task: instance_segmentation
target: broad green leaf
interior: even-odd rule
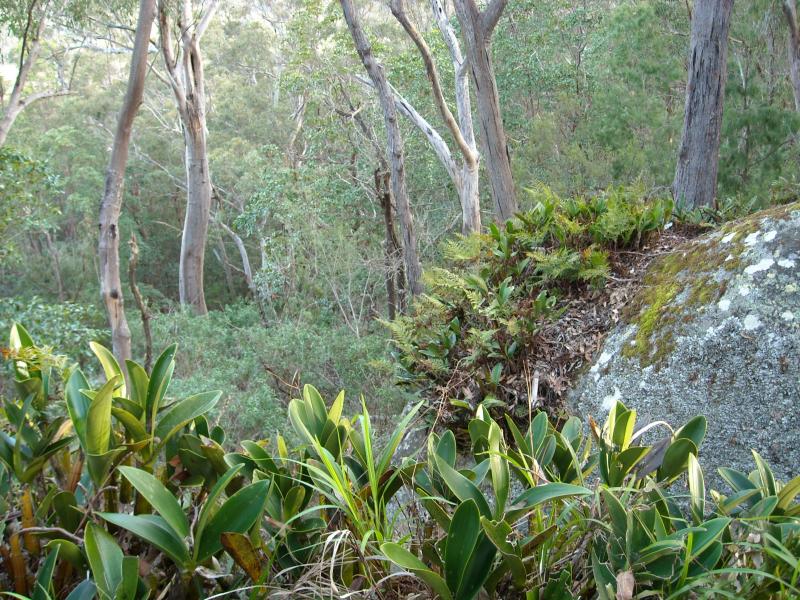
[[[437,469],[442,478],[456,497],[463,502],[469,500],[473,500],[476,504],[481,515],[488,518],[492,516],[488,503],[479,489],[476,485],[449,465],[443,458],[437,454],[433,456]]]
[[[136,362],[130,360],[126,360],[126,366],[128,371],[131,387],[129,391],[129,398],[141,408],[141,413],[144,414],[147,403],[147,393],[150,380],[144,368]]]
[[[778,494],[779,501],[778,506],[779,509],[784,511],[789,509],[796,496],[800,493],[800,474],[783,486],[783,487]]]
[[[67,409],[75,431],[81,446],[85,453],[88,452],[86,435],[88,416],[90,401],[81,391],[89,388],[89,384],[80,369],[75,368],[70,375],[65,387],[65,397]]]
[[[95,583],[91,579],[86,579],[76,586],[64,600],[93,600],[96,596],[97,591]]]
[[[126,388],[122,370],[118,362],[111,351],[102,345],[96,342],[90,342],[90,347],[101,363],[108,383],[114,379],[120,386],[119,392],[121,396],[126,397]]]
[[[142,441],[146,440],[150,437],[141,421],[135,416],[126,410],[116,407],[112,407],[111,412],[114,417],[120,421],[125,428],[129,436],[135,441]]]
[[[719,517],[705,522],[700,526],[701,530],[693,533],[692,554],[692,558],[696,557],[703,553],[710,545],[720,537],[731,522],[731,519],[726,517]]]
[[[84,546],[89,564],[96,584],[101,597],[110,600],[116,600],[116,591],[122,581],[123,573],[122,569],[123,553],[114,538],[103,529],[90,521],[86,527],[84,539]]]
[[[184,540],[177,536],[175,531],[162,517],[154,515],[133,515],[113,513],[96,513],[102,518],[108,522],[128,530],[135,535],[164,552],[181,568],[188,568],[191,558]]]
[[[83,513],[78,509],[75,495],[71,492],[65,491],[61,491],[54,496],[52,504],[58,519],[60,526],[69,531],[74,532],[80,524]]]
[[[159,480],[149,473],[143,470],[128,466],[121,466],[117,468],[133,486],[148,502],[174,531],[179,538],[186,538],[189,534],[189,524],[184,511],[175,497]]]
[[[764,488],[764,496],[772,496],[776,494],[776,482],[772,471],[756,450],[752,450],[752,452],[757,468],[758,473]]]
[[[697,447],[692,440],[685,438],[678,438],[669,445],[664,455],[663,461],[658,470],[658,476],[659,480],[671,481],[681,475],[686,468],[688,463],[688,457],[692,454],[697,455]]]
[[[252,484],[243,488],[230,497],[209,520],[202,532],[198,534],[196,541],[195,558],[196,562],[202,562],[218,551],[222,549],[221,534],[225,532],[244,533],[255,523],[264,507],[270,481],[264,480]]]
[[[148,385],[145,415],[151,420],[151,425],[155,420],[155,416],[165,395],[170,382],[175,366],[174,357],[177,350],[177,344],[173,344],[164,350],[155,363],[152,369]]]
[[[516,515],[526,512],[543,503],[554,500],[575,497],[579,497],[591,495],[592,491],[584,487],[575,485],[557,482],[546,483],[530,488],[524,492],[515,499],[510,507]]]
[[[222,395],[222,391],[212,391],[198,394],[187,398],[171,406],[158,420],[155,431],[155,436],[160,439],[162,444],[179,430],[195,418],[208,412],[215,407]]]
[[[87,454],[104,455],[109,449],[111,437],[111,412],[113,391],[119,379],[116,375],[100,388],[92,400],[88,410],[86,438],[87,446]]]
[[[398,544],[389,542],[381,545],[381,552],[393,563],[401,568],[414,574],[429,586],[438,596],[444,600],[451,600],[452,596],[444,580],[438,575],[432,571],[419,559]]]
[[[496,500],[495,516],[499,518],[504,513],[509,491],[510,477],[508,464],[504,456],[505,452],[505,447],[502,432],[496,423],[492,422],[489,429],[489,459],[492,482]]]
[[[472,500],[466,500],[459,505],[452,518],[446,541],[444,556],[445,568],[445,579],[450,590],[456,591],[461,586],[469,560],[473,553],[481,533],[480,516],[477,504]]]
[[[244,466],[243,464],[239,464],[232,467],[219,477],[210,492],[201,510],[198,518],[194,536],[196,540],[202,537],[204,529],[209,520],[217,511],[217,502],[222,495],[229,484],[237,475]]]
[[[86,562],[83,554],[79,546],[70,540],[66,540],[61,538],[57,538],[48,542],[45,548],[49,550],[58,548],[59,552],[59,559],[69,562],[74,567],[79,570],[85,568]]]
[[[697,416],[693,418],[675,433],[675,438],[683,438],[691,440],[699,450],[707,430],[707,421],[705,417],[701,416]]]

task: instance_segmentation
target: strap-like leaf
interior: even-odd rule
[[[159,480],[149,473],[143,470],[128,466],[120,466],[118,469],[133,486],[153,507],[173,530],[178,538],[186,538],[189,534],[189,525],[184,511],[175,497]]]

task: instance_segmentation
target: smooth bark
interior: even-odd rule
[[[390,166],[392,194],[396,205],[402,238],[403,252],[408,288],[412,295],[418,295],[423,292],[422,279],[422,269],[418,254],[414,223],[405,178],[405,160],[402,139],[397,116],[393,91],[389,85],[383,68],[375,58],[362,28],[352,0],[340,0],[343,13],[361,61],[373,85],[377,91],[382,109],[387,136],[387,150]]]
[[[125,360],[131,359],[131,336],[125,313],[120,274],[119,247],[119,220],[122,204],[124,174],[127,162],[133,123],[142,100],[148,63],[147,56],[152,26],[155,15],[155,0],[141,0],[127,90],[119,117],[110,159],[106,175],[104,192],[100,207],[98,248],[101,296],[107,312],[111,329],[113,351],[121,367],[125,370]]]
[[[796,111],[800,112],[800,33],[798,26],[796,0],[784,0],[783,7],[789,29],[789,34],[787,42],[790,71],[790,78],[792,86]]]
[[[39,92],[23,97],[23,91],[31,71],[41,51],[41,40],[46,24],[45,15],[41,16],[38,23],[34,25],[33,4],[27,16],[27,23],[20,53],[20,62],[14,84],[8,102],[5,106],[0,121],[0,146],[5,145],[7,137],[13,125],[20,114],[25,108],[38,101],[68,94],[68,90],[47,91]]]
[[[439,134],[433,135],[434,129],[419,116],[407,100],[400,97],[402,111],[423,131],[447,170],[458,192],[462,211],[462,233],[480,232],[481,226],[479,188],[479,155],[475,142],[466,69],[461,49],[441,0],[431,0],[431,10],[450,53],[455,75],[456,101],[458,120],[453,115],[444,96],[437,67],[426,41],[408,17],[404,0],[391,0],[391,11],[416,46],[423,61],[431,88],[435,104],[444,122],[455,141],[462,159],[460,167],[456,165],[446,144]]]
[[[484,11],[480,11],[475,0],[455,0],[456,13],[461,27],[467,55],[467,61],[475,88],[479,121],[482,138],[483,153],[486,163],[494,205],[496,220],[504,221],[514,216],[517,211],[517,205],[507,138],[502,118],[498,91],[491,56],[491,39],[493,31],[507,3],[507,0],[492,0]]]
[[[697,0],[694,5],[691,27],[691,36],[683,130],[672,191],[677,205],[688,208],[714,205],[716,193],[720,142],[725,87],[727,72],[727,48],[733,0]]]
[[[143,331],[145,338],[145,351],[144,368],[149,373],[152,365],[153,348],[150,324],[150,314],[146,304],[137,283],[137,269],[139,257],[139,252],[137,239],[135,233],[132,233],[129,241],[130,253],[128,267],[128,275],[129,283],[133,297],[140,312]]]
[[[219,1],[212,1],[206,8],[198,23],[193,26],[192,0],[183,0],[178,23],[181,35],[177,53],[173,52],[167,6],[167,1],[161,0],[159,4],[159,27],[162,53],[177,106],[184,135],[187,200],[181,247],[179,270],[179,294],[181,305],[192,307],[196,314],[207,314],[204,290],[204,262],[212,198],[212,186],[208,158],[205,80],[200,41],[219,6]]]

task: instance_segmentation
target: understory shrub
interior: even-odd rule
[[[316,388],[307,385],[287,409],[296,444],[280,432],[269,439],[235,439],[209,418],[222,398],[221,390],[175,397],[171,382],[176,366],[174,343],[161,353],[150,372],[128,360],[126,378],[110,351],[97,343],[91,346],[105,375],[103,383],[91,385],[80,369],[37,347],[25,329],[16,325],[4,353],[13,366],[16,397],[5,402],[0,423],[0,509],[6,514],[0,522],[0,585],[22,598],[116,598],[181,597],[402,598],[410,595],[469,600],[481,594],[501,598],[550,599],[590,598],[793,598],[800,594],[800,476],[782,484],[755,451],[753,472],[719,469],[729,490],[708,492],[697,456],[708,424],[698,415],[676,430],[661,421],[637,429],[636,412],[617,402],[602,427],[589,418],[588,435],[577,417],[554,424],[543,411],[533,415],[523,430],[507,415],[502,426],[479,404],[468,426],[470,456],[458,456],[453,431],[431,432],[425,448],[399,461],[394,454],[423,404],[418,402],[385,436],[377,435],[366,403],[348,419],[344,392],[328,405]]]
[[[461,236],[443,243],[443,255],[449,267],[429,269],[425,275],[426,293],[417,300],[410,314],[388,324],[393,337],[403,380],[421,387],[428,395],[472,411],[478,402],[485,401],[527,414],[527,394],[531,376],[528,366],[543,361],[553,373],[555,363],[580,363],[581,352],[563,354],[564,342],[557,337],[568,327],[552,327],[565,313],[587,307],[591,310],[610,275],[615,271],[619,251],[634,249],[670,222],[673,203],[668,199],[643,199],[643,191],[635,188],[613,188],[595,196],[561,199],[544,186],[531,191],[535,208],[508,221],[504,226],[490,225],[489,233]],[[565,389],[562,378],[541,381],[539,392],[552,403]],[[454,418],[463,422],[467,411]]]
[[[392,383],[393,372],[386,359],[388,352],[382,329],[356,337],[343,325],[333,325],[304,320],[277,322],[266,327],[261,323],[257,309],[250,304],[237,304],[198,318],[187,311],[155,315],[152,321],[153,340],[157,348],[176,342],[180,345],[173,385],[178,393],[189,393],[200,386],[224,390],[218,411],[219,418],[232,435],[247,437],[283,430],[288,400],[299,393],[302,382],[313,381],[324,394],[332,395],[343,389],[354,400],[363,394],[388,417],[401,411],[407,394]],[[144,355],[141,347],[134,354]],[[141,340],[144,336],[134,335],[134,339]]]

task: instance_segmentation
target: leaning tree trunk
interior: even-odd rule
[[[688,75],[683,130],[672,191],[677,205],[687,208],[714,205],[716,193],[720,141],[727,67],[727,46],[733,0],[696,0],[692,17]]]
[[[783,7],[789,29],[788,44],[788,51],[790,67],[790,76],[793,92],[796,112],[800,112],[800,33],[798,26],[796,0],[784,0]]]
[[[456,11],[465,43],[467,58],[476,92],[478,114],[482,139],[483,152],[486,162],[495,209],[495,219],[503,221],[512,217],[517,211],[516,197],[512,175],[509,149],[501,112],[498,91],[491,56],[491,36],[508,0],[493,0],[484,11],[480,11],[475,0],[455,0]]]
[[[155,0],[141,0],[127,90],[119,117],[110,159],[106,174],[104,193],[100,206],[98,251],[99,257],[101,295],[108,314],[112,335],[112,347],[121,367],[126,370],[125,361],[131,358],[131,335],[125,315],[123,294],[120,275],[119,246],[119,217],[121,212],[124,174],[127,162],[133,122],[142,100],[148,63],[147,58],[152,24],[155,16]]]
[[[418,254],[415,229],[405,179],[405,171],[403,142],[398,121],[394,94],[388,82],[383,68],[374,57],[369,43],[362,28],[352,0],[340,0],[345,18],[357,51],[365,69],[378,94],[384,117],[384,122],[387,133],[387,151],[390,167],[392,194],[395,201],[402,238],[403,254],[408,288],[412,295],[418,295],[423,292],[422,279],[422,269]]]

